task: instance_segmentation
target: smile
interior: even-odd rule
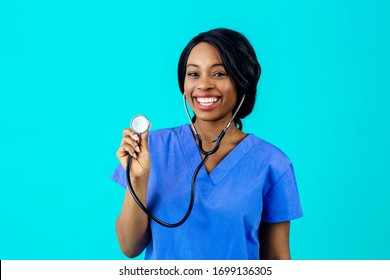
[[[203,106],[210,106],[215,103],[221,98],[217,97],[197,97],[196,99],[199,104]]]

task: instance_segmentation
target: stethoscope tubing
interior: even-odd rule
[[[185,215],[179,222],[175,223],[169,223],[161,220],[151,213],[143,204],[139,199],[136,194],[132,186],[130,177],[130,173],[129,173],[132,160],[132,156],[129,156],[127,164],[126,172],[126,176],[127,184],[129,191],[135,201],[141,209],[149,218],[153,220],[157,223],[161,225],[166,227],[171,228],[177,227],[181,225],[187,220],[191,213],[193,208],[195,195],[195,182],[198,174],[201,168],[209,158],[209,155],[206,155],[201,162],[197,167],[193,174],[191,182],[191,193],[189,205]]]
[[[130,170],[132,159],[130,155],[127,162],[126,173],[126,179],[128,188],[130,193],[135,201],[143,212],[151,219],[157,223],[161,225],[166,227],[171,228],[177,227],[181,225],[187,220],[191,213],[193,208],[195,197],[195,184],[197,176],[201,168],[204,166],[210,155],[216,153],[220,146],[222,138],[223,138],[227,130],[230,126],[242,104],[245,98],[245,94],[243,97],[235,112],[232,117],[230,121],[222,131],[218,137],[211,142],[215,142],[215,147],[207,152],[203,148],[203,144],[202,140],[195,127],[192,121],[187,107],[185,93],[183,93],[183,100],[186,113],[189,119],[191,128],[194,133],[198,146],[200,153],[204,156],[202,160],[197,167],[194,172],[191,181],[191,193],[189,205],[185,215],[181,220],[176,223],[169,223],[161,220],[151,213],[143,204],[139,199],[136,194],[132,186],[130,176]]]

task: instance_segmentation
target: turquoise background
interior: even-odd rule
[[[389,209],[390,183],[389,161],[390,155],[390,70],[390,5],[388,1],[218,1],[54,1],[0,0],[0,259],[125,259],[118,246],[114,227],[116,218],[120,210],[125,190],[111,181],[109,176],[118,163],[115,154],[121,139],[121,132],[134,114],[143,113],[151,119],[154,129],[174,126],[187,122],[177,84],[176,69],[180,52],[192,37],[203,31],[222,26],[235,29],[245,34],[254,45],[263,69],[259,89],[258,102],[252,115],[244,120],[244,130],[255,134],[280,147],[294,162],[305,217],[291,223],[291,249],[293,259],[390,259],[390,213]]]

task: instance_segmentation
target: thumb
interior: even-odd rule
[[[150,124],[148,131],[140,135],[140,139],[139,143],[141,147],[146,147],[144,148],[148,149],[148,139],[149,131],[151,126]]]

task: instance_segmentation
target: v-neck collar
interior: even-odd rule
[[[206,198],[213,193],[215,189],[224,178],[228,175],[232,176],[231,170],[235,167],[238,162],[242,159],[255,143],[256,143],[261,139],[249,134],[224,157],[214,168],[209,174],[204,166],[203,166],[199,172],[196,181],[196,189],[200,191],[203,197]],[[181,130],[180,137],[185,155],[186,155],[189,169],[192,175],[202,159],[200,152],[189,125],[184,125]]]

